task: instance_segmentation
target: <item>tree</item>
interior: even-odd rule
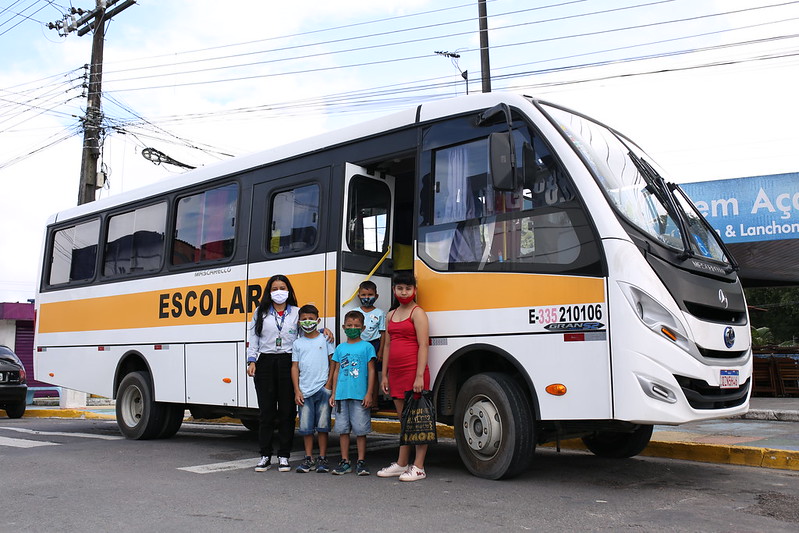
[[[751,325],[754,329],[767,327],[775,344],[783,344],[796,345],[799,341],[799,287],[783,287],[779,288],[750,288],[745,290],[747,302],[750,307],[750,315]]]

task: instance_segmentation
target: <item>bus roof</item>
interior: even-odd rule
[[[191,185],[271,164],[297,156],[317,151],[359,139],[444,117],[487,108],[502,102],[519,107],[530,101],[524,97],[511,93],[498,92],[472,95],[433,101],[383,117],[302,139],[291,143],[201,167],[162,181],[61,211],[50,217],[48,224],[99,211],[140,199],[152,197]]]

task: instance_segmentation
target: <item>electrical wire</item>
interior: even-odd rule
[[[163,68],[173,68],[177,66],[205,62],[225,60],[255,55],[270,54],[292,50],[309,48],[327,45],[386,36],[390,35],[459,24],[467,22],[475,22],[476,16],[470,18],[386,31],[356,36],[268,49],[184,61],[114,70],[110,69],[106,70],[107,75],[148,69]],[[221,68],[233,68],[286,61],[373,49],[374,45],[366,46],[330,52],[312,54],[287,58],[227,66]],[[513,15],[588,1],[586,0],[573,0],[571,1],[500,13],[495,17]],[[435,39],[472,34],[472,31],[383,44],[380,46],[398,46]],[[595,14],[636,8],[671,2],[676,0],[657,0],[650,3],[604,11],[583,14],[578,16],[590,16]],[[202,69],[168,74],[167,75],[192,73],[201,72],[209,69]],[[249,43],[282,39],[283,37],[254,41]],[[555,21],[561,19],[550,19],[534,23],[539,23]],[[227,46],[240,46],[236,44]]]
[[[262,74],[254,74],[221,79],[201,80],[163,85],[128,87],[119,91],[136,91],[212,84],[306,74],[345,69],[359,68],[384,64],[411,61],[430,58],[430,54],[391,58],[353,63],[343,65],[327,66]],[[506,44],[493,45],[491,49],[516,47],[532,44],[538,44],[580,37],[605,35],[611,33],[650,28],[661,25],[696,21],[702,19],[724,15],[737,14],[757,10],[799,3],[798,0],[756,7],[671,20],[582,33]],[[274,62],[268,61],[243,65],[225,66],[178,73],[158,74],[113,80],[107,80],[110,85],[127,81],[137,81],[143,79],[188,74],[195,74],[201,72],[211,72],[235,67],[259,65]],[[522,26],[539,23],[542,21],[535,21],[526,23],[520,23],[495,29],[516,28]],[[558,21],[579,16],[572,15],[565,17],[558,17]],[[468,52],[477,51],[480,48],[470,48]],[[601,13],[622,9],[618,8],[613,10],[606,10]],[[650,4],[637,4],[638,7]],[[433,38],[425,38],[421,40],[428,40]]]
[[[26,20],[30,20],[38,23],[39,24],[44,24],[40,21],[36,20],[31,17],[48,6],[48,3],[46,3],[30,15],[25,15],[24,12],[37,4],[39,0],[35,0],[34,2],[20,12],[14,14],[20,17],[23,20],[21,20],[12,26],[1,32],[0,31],[0,36],[2,36],[9,32],[18,26]],[[1,27],[15,18],[13,17],[0,24],[0,28]]]

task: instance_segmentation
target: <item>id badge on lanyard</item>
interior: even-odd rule
[[[275,320],[275,324],[277,329],[277,336],[275,340],[275,348],[282,348],[282,340],[281,335],[283,326],[286,316],[289,312],[289,305],[284,310],[283,314],[280,316],[280,320],[278,320],[278,315],[274,308],[271,309]]]

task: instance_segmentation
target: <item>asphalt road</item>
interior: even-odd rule
[[[274,469],[255,474],[257,444],[252,434],[239,426],[186,424],[174,439],[159,441],[131,441],[121,438],[113,420],[0,419],[0,494],[4,510],[0,515],[0,531],[231,531],[482,531],[539,531],[553,528],[564,531],[799,531],[799,472],[699,463],[643,457],[619,461],[600,459],[586,453],[539,449],[532,468],[515,479],[496,482],[472,477],[460,465],[454,441],[445,440],[431,449],[427,462],[428,480],[412,483],[370,476],[281,473]],[[374,472],[395,458],[396,435],[370,435],[367,461]],[[331,459],[337,451],[337,438],[332,439]],[[295,466],[302,453],[296,452],[292,459]]]

